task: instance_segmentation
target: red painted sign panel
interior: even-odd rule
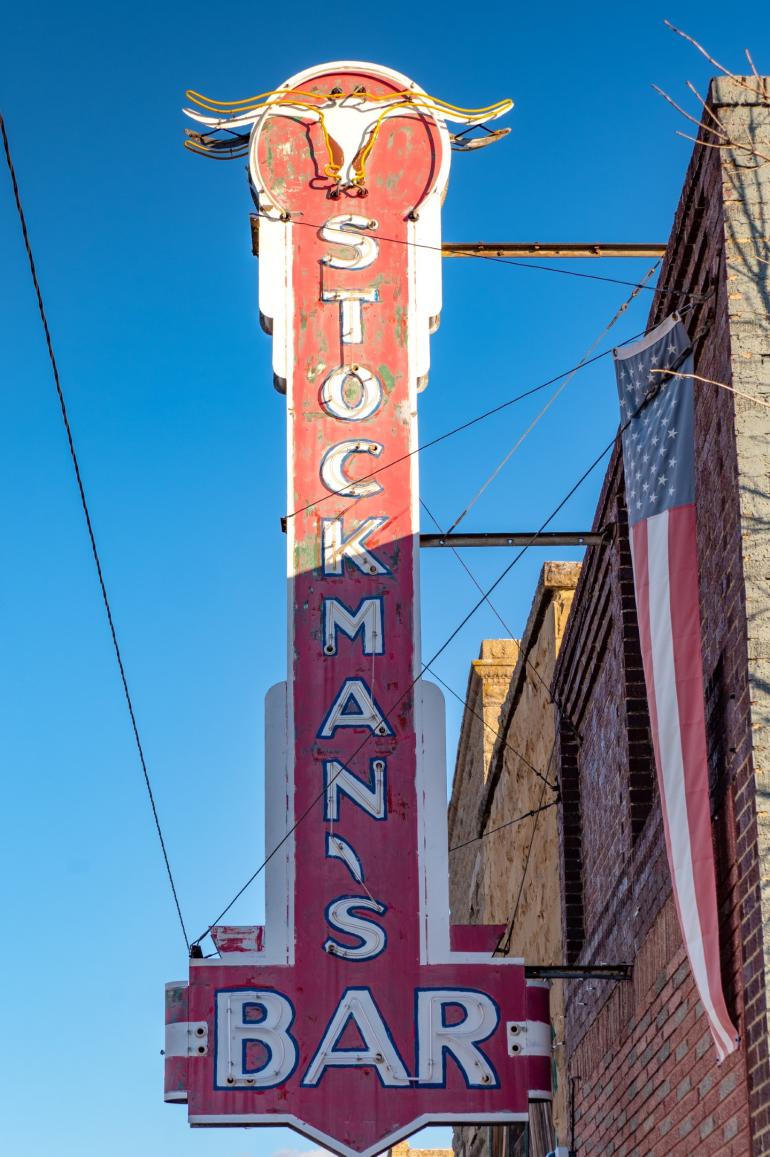
[[[550,1097],[550,1033],[547,988],[526,981],[522,962],[492,956],[494,929],[449,927],[443,701],[437,688],[420,679],[417,570],[418,565],[417,394],[427,379],[429,338],[440,313],[440,206],[448,174],[450,142],[443,109],[404,77],[377,66],[345,63],[320,67],[292,79],[255,110],[238,111],[226,123],[250,126],[250,171],[260,207],[260,312],[273,341],[276,383],[286,396],[288,432],[289,673],[267,698],[267,849],[279,848],[266,867],[266,927],[213,929],[218,958],[191,961],[189,982],[167,987],[166,1098],[187,1103],[191,1125],[289,1125],[341,1154],[374,1154],[428,1122],[525,1120],[530,1097]]]

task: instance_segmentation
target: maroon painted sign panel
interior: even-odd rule
[[[186,1102],[191,1125],[288,1124],[342,1154],[375,1154],[427,1122],[525,1120],[530,1098],[550,1096],[550,1035],[547,988],[526,982],[522,962],[492,957],[495,929],[449,927],[443,701],[438,689],[420,679],[417,582],[418,548],[417,393],[427,379],[429,338],[440,312],[440,207],[448,173],[449,137],[440,108],[402,76],[372,65],[337,64],[296,76],[257,110],[238,114],[250,127],[250,173],[260,203],[260,312],[273,339],[276,382],[286,396],[288,439],[289,678],[267,695],[267,849],[279,848],[266,868],[266,927],[213,929],[220,957],[191,961],[189,983],[167,986],[166,1098]]]

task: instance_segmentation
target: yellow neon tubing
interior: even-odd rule
[[[323,100],[328,98],[328,94],[313,93],[296,90],[279,89],[266,92],[242,101],[226,102],[216,101],[193,90],[186,90],[185,95],[192,103],[215,112],[225,109],[238,110],[242,112],[247,112],[270,104],[269,98],[281,96],[299,96],[307,98]]]
[[[194,90],[186,90],[185,96],[193,103],[210,111],[230,110],[236,115],[266,107],[271,103],[271,98],[286,97],[289,103],[300,103],[292,99],[298,96],[306,100],[323,101],[331,99],[337,102],[354,96],[372,101],[398,101],[399,105],[404,101],[417,105],[434,106],[436,110],[446,110],[457,113],[462,117],[476,118],[484,114],[502,113],[513,107],[513,102],[508,99],[496,102],[492,105],[469,109],[457,106],[426,94],[404,90],[381,94],[372,93],[367,90],[357,93],[324,94],[298,90],[278,89],[259,94],[241,101],[226,102],[213,100]]]

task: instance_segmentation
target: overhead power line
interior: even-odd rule
[[[55,355],[24,213],[4,119],[0,114],[0,130],[16,206],[52,371],[53,377],[75,477],[110,633],[145,785],[174,903],[186,946],[189,950],[189,941],[163,834],[126,675],[88,505]]]

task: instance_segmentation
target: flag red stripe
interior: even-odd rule
[[[711,824],[702,659],[702,646],[699,609],[695,511],[693,504],[670,510],[668,532],[670,588],[670,607],[676,678],[676,689],[685,780],[685,790],[699,922],[713,1007],[727,1035],[734,1038],[736,1034],[725,1005],[721,980],[716,882]]]
[[[695,536],[694,507],[688,505],[643,521],[632,528],[631,537],[638,620],[667,850],[678,917],[696,983],[711,1027],[720,1060],[735,1048],[736,1035],[725,1006],[720,977],[717,908],[709,804]]]

